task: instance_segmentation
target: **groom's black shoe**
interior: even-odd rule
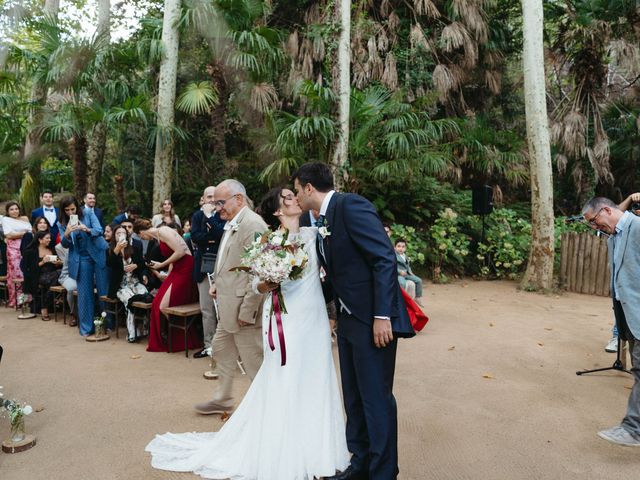
[[[204,348],[204,349],[200,351],[193,354],[193,358],[203,358],[209,356],[207,348]]]
[[[354,471],[352,467],[350,466],[344,471],[336,474],[336,475],[328,477],[324,477],[324,480],[367,480],[368,478],[367,474],[362,472],[358,472]]]

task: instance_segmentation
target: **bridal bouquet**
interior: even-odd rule
[[[280,284],[286,280],[295,280],[301,277],[308,262],[308,256],[304,249],[304,244],[297,239],[289,239],[289,231],[285,229],[273,231],[268,230],[256,238],[254,242],[246,248],[241,260],[241,266],[231,269],[238,271],[246,271],[256,276],[259,280],[272,283]],[[280,286],[271,292],[271,305],[270,318],[275,316],[281,350],[281,366],[286,364],[286,353],[281,315],[287,312]],[[268,334],[271,351],[275,349],[272,338],[272,327],[270,321]]]

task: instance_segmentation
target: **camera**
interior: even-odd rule
[[[629,209],[634,213],[639,210],[640,210],[640,202],[634,202],[630,205]]]

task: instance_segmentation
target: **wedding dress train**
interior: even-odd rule
[[[282,317],[286,347],[286,365],[282,366],[275,319],[273,327],[275,350],[269,348],[267,337],[271,297],[266,298],[263,319],[264,361],[240,405],[218,432],[208,433],[190,433],[157,435],[145,448],[152,454],[152,467],[159,469],[194,473],[210,479],[255,480],[307,480],[335,474],[335,470],[344,470],[349,464],[350,455],[346,446],[344,418],[332,353],[329,325],[319,277],[319,269],[315,245],[317,228],[303,227],[299,233],[309,257],[309,263],[301,280],[283,282],[282,289],[287,311]]]

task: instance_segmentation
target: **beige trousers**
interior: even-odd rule
[[[213,357],[216,362],[216,371],[219,375],[218,386],[213,399],[215,403],[225,406],[233,405],[232,386],[233,378],[237,369],[237,362],[239,356],[242,360],[243,366],[250,379],[254,379],[262,363],[263,355],[262,328],[254,326],[241,327],[239,331],[235,333],[227,332],[222,325],[218,324],[213,339]]]

